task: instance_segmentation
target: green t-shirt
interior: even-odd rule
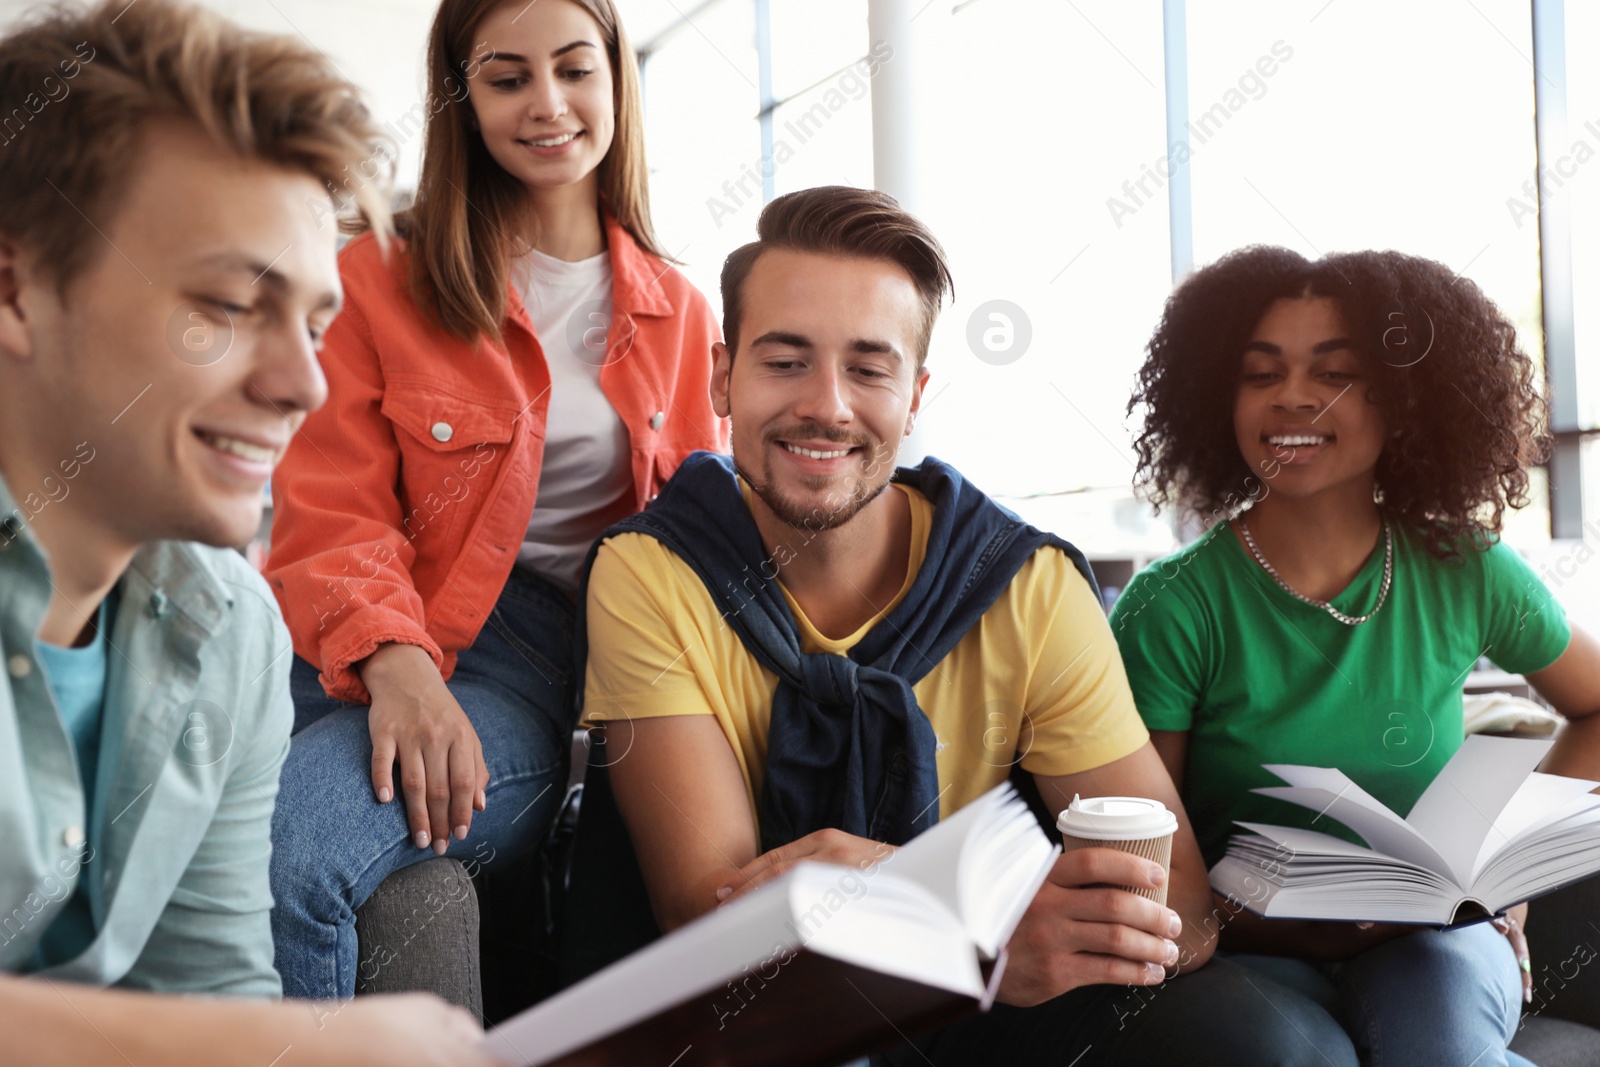
[[[1350,627],[1287,593],[1249,556],[1228,524],[1219,524],[1192,545],[1151,565],[1129,582],[1110,618],[1139,711],[1151,731],[1189,731],[1183,798],[1208,866],[1222,858],[1236,819],[1299,826],[1359,839],[1328,819],[1289,803],[1253,794],[1252,788],[1284,784],[1260,765],[1274,763],[1336,767],[1389,808],[1404,816],[1463,741],[1462,683],[1481,655],[1514,674],[1547,668],[1565,649],[1571,636],[1564,612],[1527,564],[1502,542],[1483,550],[1468,546],[1456,560],[1440,561],[1397,527],[1392,586],[1380,613],[1364,624]],[[1347,615],[1370,612],[1382,581],[1384,554],[1381,542],[1356,578],[1332,603]]]

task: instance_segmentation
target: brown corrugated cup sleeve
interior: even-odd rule
[[[1130,853],[1157,863],[1170,875],[1170,857],[1173,834],[1167,834],[1159,837],[1140,840],[1124,841],[1093,840],[1077,838],[1069,834],[1063,834],[1063,848],[1065,853],[1084,848],[1107,848]],[[1157,890],[1140,890],[1124,886],[1118,888],[1124,888],[1138,895],[1165,905],[1167,897],[1167,884],[1165,880]]]

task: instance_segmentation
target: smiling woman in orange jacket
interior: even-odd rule
[[[369,234],[355,239],[340,256],[346,305],[328,332],[322,357],[331,399],[308,420],[274,477],[276,516],[267,574],[294,636],[296,729],[275,812],[272,859],[276,960],[287,996],[350,997],[358,965],[354,913],[388,873],[436,853],[502,860],[538,843],[549,827],[568,769],[571,647],[576,574],[590,542],[609,524],[643,507],[691,450],[724,447],[726,429],[711,410],[708,389],[716,327],[706,299],[663,260],[649,221],[637,68],[611,0],[443,0],[430,37],[427,139],[417,205],[399,220],[402,238],[386,253]]]

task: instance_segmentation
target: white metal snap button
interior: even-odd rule
[[[435,423],[431,428],[431,434],[438,441],[442,443],[450,441],[453,435],[453,428],[446,422],[441,421]]]
[[[659,430],[662,426],[664,422],[664,412],[657,411],[649,420],[649,425],[652,430]]]

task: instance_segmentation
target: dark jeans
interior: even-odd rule
[[[1357,1061],[1343,1029],[1325,1010],[1267,976],[1221,958],[1190,975],[1174,979],[1159,987],[1089,986],[1034,1007],[1020,1008],[997,1004],[986,1014],[958,1023],[873,1059],[873,1067],[981,1067],[1098,1067],[1102,1065],[1170,1067],[1356,1067]]]

